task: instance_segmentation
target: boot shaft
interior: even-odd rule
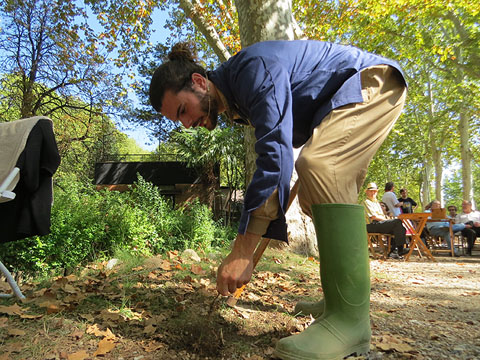
[[[320,269],[322,286],[325,297],[325,312],[338,312],[346,316],[362,317],[369,314],[370,288],[370,278],[367,237],[365,218],[363,206],[346,204],[321,204],[312,206],[312,211],[317,237],[320,259]]]

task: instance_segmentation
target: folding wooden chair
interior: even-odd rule
[[[375,233],[367,233],[368,245],[373,258],[375,259],[378,257],[376,249],[380,249],[380,253],[381,253],[383,258],[387,258],[390,251],[391,246],[391,242],[393,235],[389,234]]]

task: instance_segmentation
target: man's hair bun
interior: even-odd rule
[[[170,52],[168,55],[168,59],[171,61],[186,61],[195,63],[197,58],[195,46],[190,42],[182,42],[176,44],[172,47]]]

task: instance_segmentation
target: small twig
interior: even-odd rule
[[[218,293],[216,297],[215,297],[210,305],[209,310],[207,316],[208,317],[210,317],[215,307],[216,306],[214,306],[216,302],[220,295],[220,293]]]

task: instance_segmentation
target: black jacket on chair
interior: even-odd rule
[[[54,135],[51,120],[40,119],[30,132],[24,150],[20,155],[16,165],[20,170],[20,180],[13,191],[16,195],[15,199],[11,201],[0,203],[0,243],[16,240],[36,235],[45,235],[49,233],[51,223],[50,219],[52,200],[52,177],[60,163],[60,157]]]

